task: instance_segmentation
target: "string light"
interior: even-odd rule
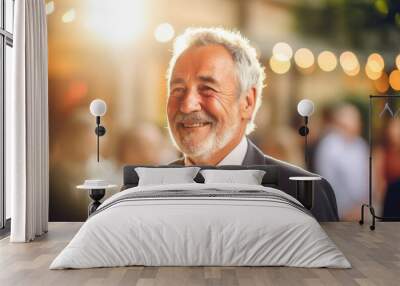
[[[351,76],[353,76],[357,75],[360,69],[359,63],[357,58],[355,54],[349,51],[348,51],[341,53],[339,60],[343,70],[345,73]]]
[[[282,60],[278,59],[274,56],[273,55],[270,59],[269,64],[271,68],[271,70],[278,74],[283,74],[287,72],[290,68],[291,64],[289,60]]]
[[[323,71],[328,72],[332,71],[336,68],[337,64],[337,60],[336,55],[329,51],[322,51],[318,56],[317,61],[319,66]]]
[[[314,56],[312,52],[308,49],[306,48],[302,48],[298,50],[297,50],[294,56],[294,59],[297,65],[301,68],[306,69],[311,67],[314,63]]]
[[[272,51],[274,58],[278,60],[279,61],[288,61],[292,58],[293,54],[293,51],[289,44],[288,44],[284,42],[278,42],[280,43],[275,44]]]
[[[383,57],[378,53],[372,53],[368,58],[365,67],[365,72],[368,78],[374,81],[373,83],[375,88],[382,93],[386,92],[390,85],[393,89],[400,90],[400,54],[397,55],[395,59],[395,63],[397,70],[392,71],[389,77],[384,71],[385,65]],[[356,55],[350,51],[345,51],[337,58],[333,52],[327,50],[320,53],[317,58],[317,64],[322,71],[329,72],[334,71],[339,63],[346,74],[350,76],[354,76],[358,75],[361,69],[360,63]],[[290,59],[293,57],[293,51],[289,44],[283,42],[279,42],[273,46],[273,56],[269,59],[269,64],[271,68],[275,73],[282,74],[286,73],[291,67]],[[314,70],[315,59],[311,50],[306,48],[301,48],[294,53],[294,60],[297,66],[301,68],[300,72]]]
[[[346,74],[350,76],[355,76],[359,74],[360,70],[360,66],[361,65],[357,64],[356,68],[352,70],[345,71]]]
[[[367,64],[365,67],[365,72],[368,78],[372,79],[370,80],[375,80],[379,79],[382,75],[382,71],[378,71],[378,72],[373,71],[370,67],[371,66]]]
[[[384,67],[384,61],[382,57],[382,56],[377,53],[374,53],[369,56],[367,61],[367,65],[370,70],[375,73],[380,73],[383,71]]]
[[[395,90],[399,91],[400,89],[400,70],[396,70],[398,69],[392,71],[389,77],[389,82],[391,87]]]

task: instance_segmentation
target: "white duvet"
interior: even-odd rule
[[[261,186],[230,184],[194,184],[185,184],[135,187],[116,194],[105,201],[100,207],[99,212],[87,220],[72,240],[50,265],[50,269],[106,267],[135,265],[156,266],[280,266],[350,268],[350,264],[341,252],[330,239],[315,219],[310,215],[289,204],[260,198],[232,197],[189,197],[155,198],[132,200],[120,200],[137,192],[179,190],[189,190],[203,192],[208,190],[227,191],[261,190],[272,194],[276,194],[299,204],[295,199],[278,190]]]

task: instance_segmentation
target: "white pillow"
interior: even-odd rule
[[[195,183],[194,179],[200,169],[199,167],[165,168],[138,167],[134,169],[137,173],[139,178],[138,186],[151,185],[176,184],[189,183]]]
[[[244,170],[232,170],[210,169],[207,169],[200,171],[205,180],[205,183],[229,183],[244,184],[257,185],[261,185],[264,176],[266,172],[262,170],[256,170],[252,169]]]

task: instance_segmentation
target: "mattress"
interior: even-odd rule
[[[209,184],[190,183],[186,184],[142,186],[127,189],[108,198],[82,226],[75,236],[50,265],[50,269],[112,267],[137,265],[152,266],[277,266],[351,268],[350,264],[343,254],[330,239],[312,215],[294,198],[277,189],[255,185],[229,184]]]

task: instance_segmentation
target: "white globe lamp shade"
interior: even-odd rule
[[[314,111],[314,104],[311,100],[307,99],[304,99],[300,101],[297,106],[297,110],[300,115],[304,117],[308,117],[312,115]]]
[[[96,99],[92,101],[90,105],[90,111],[93,116],[104,116],[107,110],[107,106],[105,102],[106,101],[104,101],[100,99]]]

